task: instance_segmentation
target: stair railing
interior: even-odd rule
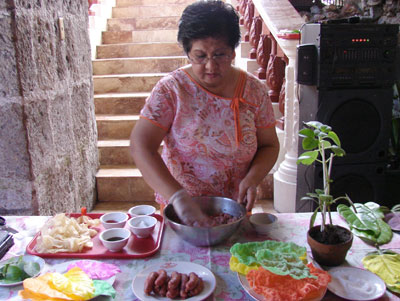
[[[298,109],[297,85],[295,81],[296,50],[299,40],[290,40],[281,37],[282,30],[299,30],[304,22],[296,10],[288,0],[239,0],[236,8],[241,15],[241,23],[245,26],[247,31],[244,37],[244,41],[248,41],[252,46],[249,57],[257,60],[259,67],[255,74],[259,79],[265,79],[270,89],[269,94],[272,102],[278,102],[279,109],[283,117],[277,120],[277,128],[284,131],[284,142],[281,146],[285,151],[284,158],[279,165],[278,169],[274,174],[274,206],[277,211],[284,212],[295,212],[297,166],[296,162],[297,158]]]

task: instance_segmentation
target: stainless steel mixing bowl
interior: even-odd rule
[[[181,224],[174,210],[173,206],[169,204],[165,207],[163,215],[164,215],[165,223],[171,227],[182,239],[196,246],[210,246],[218,244],[227,239],[234,233],[246,216],[246,208],[232,199],[221,197],[210,197],[204,196],[202,197],[194,197],[193,199],[200,204],[203,211],[210,216],[222,213],[226,213],[239,218],[234,222],[230,223],[208,228],[206,227],[194,227]]]

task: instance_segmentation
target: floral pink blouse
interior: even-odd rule
[[[178,69],[169,74],[157,83],[141,112],[141,117],[147,119],[167,132],[162,153],[162,157],[169,170],[176,180],[193,196],[222,196],[237,199],[239,183],[246,174],[257,149],[257,139],[256,134],[257,128],[267,128],[276,125],[271,102],[268,96],[266,86],[251,74],[242,72],[237,88],[238,96],[233,98],[226,98],[215,95],[207,91],[198,84],[183,69]],[[156,201],[161,204],[168,204],[166,200],[156,193]]]

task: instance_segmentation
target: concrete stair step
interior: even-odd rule
[[[147,184],[144,180],[139,170],[130,165],[120,166],[114,166],[101,166],[96,176],[98,200],[99,202],[108,201],[136,201],[140,202],[147,201],[154,201],[154,192]]]
[[[139,119],[139,115],[96,115],[97,128],[98,134],[98,140],[110,140],[129,139],[132,130],[135,124]]]
[[[163,5],[161,6],[172,4],[182,4],[186,5],[190,4],[194,2],[193,0],[116,0],[116,7],[138,6],[158,6]]]
[[[175,56],[173,57],[153,57],[131,58],[122,58],[100,59],[95,60],[92,62],[94,75],[120,74],[137,73],[147,73],[154,72],[152,73],[161,72],[166,73],[171,72],[176,69],[183,66],[188,64],[189,62],[186,56]]]
[[[164,29],[162,30],[152,30],[130,31],[108,31],[102,32],[102,43],[105,44],[135,43],[154,42],[167,42],[171,43],[177,41],[177,37],[178,29]]]
[[[103,45],[97,46],[97,59],[114,58],[144,57],[163,56],[180,56],[184,55],[184,52],[180,45],[176,41],[172,42],[142,43],[113,44]]]
[[[150,73],[144,74],[135,74],[113,75],[101,75],[93,76],[94,88],[94,94],[117,93],[123,93],[146,92],[150,92],[158,81],[167,74],[165,73]]]
[[[130,142],[127,138],[122,140],[99,140],[98,144],[100,163],[101,166],[112,165],[130,165],[136,168],[134,161],[130,154],[129,148]],[[162,144],[159,148],[159,152],[161,155],[162,150]]]
[[[95,114],[101,114],[124,115],[122,114],[134,115],[139,114],[144,104],[146,99],[151,93],[120,93],[98,94],[94,95],[95,110]]]
[[[154,17],[167,17],[176,16],[180,17],[182,13],[186,6],[181,4],[169,4],[167,5],[157,6],[153,5],[145,6],[141,5],[137,6],[115,7],[112,8],[112,18],[138,18],[145,17],[149,18]]]
[[[100,166],[109,165],[131,165],[136,167],[132,157],[129,152],[130,141],[126,139],[127,140],[99,140],[98,143],[99,156]]]
[[[134,18],[129,17],[127,18],[113,18],[107,20],[107,31],[124,31],[147,30],[153,30],[174,29],[178,28],[179,16],[149,17],[151,18],[140,16],[142,17]]]

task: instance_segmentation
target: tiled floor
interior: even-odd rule
[[[113,211],[123,211],[127,212],[131,207],[138,204],[138,202],[118,202],[115,201],[111,202],[103,202],[96,204],[95,208],[90,212],[96,212],[101,213]],[[273,200],[259,200],[255,205],[251,213],[265,212],[276,213],[273,206]],[[157,212],[159,213],[159,208],[157,208]],[[144,204],[147,202],[144,202],[140,204]],[[151,203],[152,205],[155,203]]]

